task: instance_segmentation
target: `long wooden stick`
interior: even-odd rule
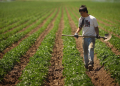
[[[104,41],[107,41],[111,39],[112,35],[110,34],[105,34],[105,37],[101,37],[101,36],[99,37],[104,39]],[[96,38],[96,36],[84,36],[78,35],[78,37],[85,37]],[[66,35],[62,34],[62,36],[65,36],[74,37],[74,35]]]
[[[90,37],[95,38],[97,36],[84,36],[78,35],[78,37]],[[74,37],[74,35],[66,35],[62,34],[62,36],[67,36]]]

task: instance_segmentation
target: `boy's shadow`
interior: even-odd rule
[[[94,69],[94,71],[98,71],[105,65],[100,66],[102,67],[96,67],[98,68]]]

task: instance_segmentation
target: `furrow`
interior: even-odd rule
[[[62,36],[62,31],[64,27],[63,14],[63,9],[62,11],[62,15],[61,20],[59,26],[58,32],[56,34],[55,44],[53,50],[51,61],[50,60],[51,66],[49,68],[49,72],[47,78],[45,82],[45,85],[43,86],[51,86],[55,85],[59,86],[63,86],[64,84],[62,71],[63,71],[62,61],[63,53],[62,51],[63,47],[63,42],[61,38]]]

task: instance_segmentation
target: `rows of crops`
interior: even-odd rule
[[[41,34],[45,37],[36,49],[35,53],[31,58],[30,56],[29,61],[28,63],[22,71],[22,75],[20,75],[19,79],[18,77],[19,83],[13,82],[18,86],[39,86],[43,85],[47,77],[51,59],[56,37],[56,33],[58,30],[60,22],[63,13],[64,28],[62,34],[71,34],[71,30],[74,29],[70,27],[70,25],[67,13],[67,11],[77,27],[78,25],[78,19],[80,16],[77,9],[78,9],[80,5],[79,3],[87,5],[88,9],[92,15],[96,16],[97,20],[98,18],[98,23],[101,28],[100,29],[100,35],[105,35],[103,34],[110,32],[115,34],[111,36],[113,38],[109,41],[114,47],[120,51],[120,39],[119,35],[120,27],[119,22],[120,24],[120,16],[116,17],[116,15],[119,15],[119,3],[115,3],[115,6],[111,3],[107,3],[87,2],[74,2],[70,3],[64,2],[35,2],[31,1],[29,2],[11,2],[9,3],[5,2],[1,2],[0,5],[0,60],[0,85],[3,85],[5,81],[5,76],[11,71],[12,71],[15,65],[20,62],[20,58],[34,45]],[[64,69],[63,68],[64,85],[67,86],[93,86],[93,84],[91,80],[86,73],[87,70],[84,67],[83,60],[81,56],[79,55],[83,52],[79,52],[77,48],[75,39],[71,37],[62,37],[63,43],[63,57],[62,62]],[[97,57],[100,61],[100,64],[105,66],[105,70],[109,72],[110,72],[112,78],[115,78],[118,83],[120,84],[120,57],[111,51],[111,50],[106,44],[99,40],[96,40],[95,53],[96,51]],[[15,43],[19,42],[20,41],[17,46],[5,53],[4,54],[4,50],[10,47]],[[108,5],[114,7],[109,9],[108,10]],[[113,11],[117,14],[113,16],[115,14],[110,11],[111,10],[115,10]],[[49,25],[53,26],[53,28],[48,28]],[[102,8],[107,8],[100,11],[98,11]],[[46,36],[43,32],[47,32]],[[101,3],[103,7],[99,7],[101,6]],[[97,5],[92,5],[95,4]],[[102,29],[104,28],[105,30]],[[9,84],[11,83],[6,83]]]

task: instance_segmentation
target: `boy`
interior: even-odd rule
[[[79,20],[78,28],[74,36],[77,38],[78,38],[78,31],[79,33],[82,29],[82,36],[96,36],[96,38],[97,38],[101,37],[99,35],[99,30],[97,21],[95,17],[91,15],[88,14],[88,11],[86,6],[85,5],[81,5],[80,9],[79,7],[79,11],[81,15],[81,18],[80,16]],[[88,70],[92,70],[93,69],[94,61],[94,50],[95,42],[95,38],[85,37],[83,39],[83,44],[84,56],[84,60],[85,68],[89,69],[88,68],[90,69]]]

